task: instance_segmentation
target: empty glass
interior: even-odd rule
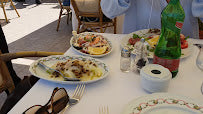
[[[203,44],[193,44],[198,47],[200,51],[199,52],[196,60],[196,64],[199,69],[203,71]]]

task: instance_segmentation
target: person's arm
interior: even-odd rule
[[[200,21],[203,21],[203,0],[193,0],[192,5],[192,13],[194,17],[198,17],[202,20]]]
[[[113,18],[122,14],[125,13],[126,9],[127,11],[130,6],[130,2],[131,4],[130,0],[101,0],[101,7],[103,12],[107,17],[112,18]]]

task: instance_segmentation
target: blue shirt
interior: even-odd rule
[[[112,18],[124,14],[125,16],[123,28],[123,33],[127,34],[141,29],[154,28],[161,28],[161,12],[167,5],[167,4],[166,0],[101,0],[101,7],[103,12],[107,17]],[[203,0],[180,0],[180,2],[184,9],[185,13],[185,20],[183,25],[182,32],[185,36],[188,36],[194,38],[199,38],[199,29],[197,17],[203,18]]]
[[[70,6],[70,0],[63,0],[63,5],[66,6]]]

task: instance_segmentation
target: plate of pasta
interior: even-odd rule
[[[89,57],[80,56],[74,55],[75,56],[63,55],[54,55],[56,56],[51,56],[42,58],[38,60],[37,60],[31,64],[29,70],[31,73],[33,75],[40,78],[50,81],[58,83],[67,84],[75,84],[84,83],[82,84],[92,83],[103,79],[107,77],[109,72],[109,68],[106,64],[101,61],[100,60]],[[55,69],[59,71],[69,78],[77,78],[81,81],[64,81],[63,77],[58,73],[56,72],[51,72],[40,67],[39,62],[53,69]]]
[[[112,48],[112,43],[105,37],[99,34],[89,32],[85,32],[83,33],[82,33],[74,35],[73,36],[70,41],[70,44],[73,49],[77,52],[83,55],[93,57],[102,57],[108,55],[110,52],[111,54]]]

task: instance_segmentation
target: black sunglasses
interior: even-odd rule
[[[64,109],[69,101],[69,97],[65,89],[63,88],[59,88],[57,87],[53,90],[51,98],[49,100],[44,106],[40,105],[36,105],[32,106],[22,113],[25,114],[56,114],[60,112],[60,111]]]

